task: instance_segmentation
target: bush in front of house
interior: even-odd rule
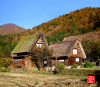
[[[9,58],[0,58],[0,67],[8,67],[11,63],[11,59]]]
[[[22,68],[22,65],[20,64],[18,64],[17,68]]]
[[[84,68],[92,68],[93,66],[92,62],[86,62],[84,66],[86,67]]]
[[[9,69],[6,67],[0,67],[0,71],[3,72],[9,72]]]
[[[78,66],[79,65],[75,64],[74,63],[73,68],[78,68]]]
[[[57,74],[61,74],[65,68],[65,65],[61,63],[60,63],[56,65],[55,69]]]

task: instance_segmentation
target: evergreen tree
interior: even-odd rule
[[[100,42],[100,41],[96,42],[94,42],[94,41],[90,39],[91,40],[83,39],[82,42],[83,47],[85,51],[87,58],[88,59],[92,58],[94,61],[97,61],[100,56],[100,44],[99,46]]]
[[[7,57],[11,57],[11,53],[9,47],[7,46],[4,51],[4,55]]]
[[[1,47],[0,45],[0,58],[2,58],[2,54]]]

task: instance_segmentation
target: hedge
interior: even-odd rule
[[[44,70],[40,70],[40,71],[36,68],[9,68],[10,72],[15,73],[35,73],[48,74],[53,74],[53,72],[49,72]]]
[[[64,69],[62,73],[60,74],[65,75],[69,75],[82,76],[86,76],[90,75],[99,76],[100,74],[100,70],[96,70],[86,69],[76,69],[72,68],[74,69]],[[39,71],[33,68],[28,68],[30,69],[26,68],[9,68],[10,72],[15,73],[36,73],[49,74],[53,74],[53,72],[49,72],[44,70],[41,70]]]
[[[63,71],[63,75],[71,75],[82,76],[95,75],[100,75],[100,70],[93,70],[81,69],[66,69]]]

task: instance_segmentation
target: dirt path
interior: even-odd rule
[[[24,74],[19,74],[5,73],[0,73],[0,87],[96,87],[96,84],[89,84],[85,81],[83,80],[85,79],[78,79],[66,77],[53,76],[47,75],[38,75],[34,74],[30,75]]]

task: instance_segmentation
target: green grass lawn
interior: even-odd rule
[[[100,66],[94,66],[91,68],[72,68],[75,69],[91,69],[96,70],[100,70]]]

